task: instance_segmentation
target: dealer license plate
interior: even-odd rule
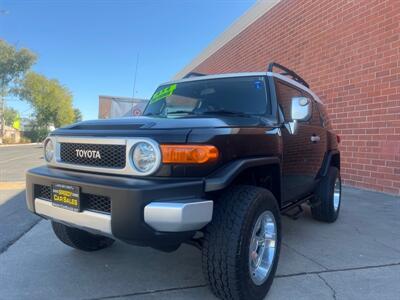
[[[80,188],[76,186],[67,185],[63,184],[53,184],[52,187],[52,205],[75,211],[80,211]]]

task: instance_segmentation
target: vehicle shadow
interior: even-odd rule
[[[27,232],[39,221],[39,217],[36,216],[28,211],[25,200],[25,190],[0,190],[0,253],[4,252],[7,248],[11,245]]]

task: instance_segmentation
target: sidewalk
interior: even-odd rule
[[[337,223],[331,224],[320,223],[312,220],[308,212],[296,222],[285,217],[283,221],[283,246],[277,276],[267,299],[399,299],[400,289],[400,198],[377,193],[345,188],[341,215]],[[118,242],[112,247],[103,251],[94,253],[86,253],[73,250],[63,245],[54,237],[48,221],[41,221],[0,255],[0,299],[200,299],[215,299],[205,286],[201,271],[201,260],[200,253],[197,249],[184,245],[176,253],[163,253],[147,248],[134,247]]]

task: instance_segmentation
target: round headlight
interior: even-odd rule
[[[49,139],[45,142],[44,151],[44,156],[46,161],[49,162],[53,160],[54,154],[54,147],[53,143],[51,139]]]
[[[136,144],[132,153],[132,159],[134,166],[139,172],[144,173],[150,173],[155,170],[158,166],[157,166],[159,159],[155,147],[151,144],[147,142],[140,142]]]

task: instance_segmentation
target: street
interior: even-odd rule
[[[0,189],[0,299],[215,299],[204,284],[201,268],[201,252],[193,247],[184,244],[174,253],[163,253],[149,248],[133,247],[117,241],[111,248],[98,252],[86,253],[71,249],[57,240],[48,221],[42,220],[27,212],[23,187],[13,188],[11,183],[18,184],[24,180],[24,171],[33,166],[42,164],[42,149],[38,146],[0,147],[0,169],[2,175]],[[283,217],[283,245],[277,275],[267,299],[399,299],[400,288],[400,198],[346,187],[344,191],[341,215],[335,224],[320,223],[312,219],[308,209],[297,221]]]
[[[43,146],[39,145],[28,145],[8,146],[4,146],[0,147],[0,182],[7,182],[9,186],[13,183],[17,182],[17,184],[25,180],[25,173],[28,169],[39,165],[44,164],[43,157]]]

